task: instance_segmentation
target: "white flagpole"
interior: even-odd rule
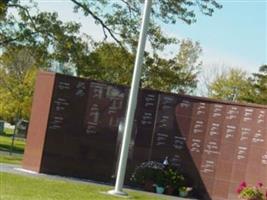
[[[148,30],[151,8],[152,4],[152,0],[146,0],[144,10],[141,29],[139,37],[139,40],[135,63],[133,75],[130,92],[129,96],[126,116],[125,127],[123,134],[123,137],[119,162],[116,181],[115,189],[108,192],[109,194],[118,195],[126,195],[128,194],[122,191],[124,181],[127,162],[128,156],[129,144],[130,142],[132,129],[136,107],[140,81],[143,61],[144,52],[146,40],[147,30]]]

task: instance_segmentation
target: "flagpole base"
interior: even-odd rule
[[[127,197],[129,195],[127,193],[122,191],[111,190],[107,192],[107,193],[111,195],[123,197]]]

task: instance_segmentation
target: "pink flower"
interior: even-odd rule
[[[243,181],[243,183],[242,181],[236,191],[239,195],[240,194],[244,188],[248,187],[247,186],[246,182]]]
[[[244,182],[244,181],[240,183],[240,187],[244,187],[242,188],[247,187],[246,182]]]
[[[239,195],[241,193],[244,188],[245,187],[240,187],[239,188],[238,187],[236,191]],[[266,194],[267,194],[267,193],[266,192]]]
[[[262,187],[263,185],[264,184],[260,182],[258,183],[257,184],[258,187]]]

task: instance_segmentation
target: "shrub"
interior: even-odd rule
[[[135,169],[135,170],[130,180],[138,184],[142,185],[147,181],[151,181],[155,183],[158,182],[164,183],[163,182],[164,164],[154,161],[149,161],[143,163]]]
[[[175,169],[171,167],[169,167],[165,170],[166,184],[168,185],[174,187],[172,188],[177,188],[183,185],[184,185],[184,180],[185,180],[183,175],[181,174]]]

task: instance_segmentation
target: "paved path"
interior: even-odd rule
[[[34,172],[22,169],[20,165],[6,164],[0,163],[0,172],[4,172],[16,174],[25,176],[40,177],[56,180],[62,180],[72,182],[80,183],[84,184],[97,185],[109,185],[105,183],[96,182],[85,179],[81,179],[75,178],[66,177],[54,175],[50,175],[39,173]],[[175,197],[174,196],[162,195],[154,193],[150,193],[143,191],[137,191],[139,192],[149,194],[150,196],[152,195],[161,197],[167,200],[193,200],[191,199],[187,199]],[[136,192],[136,190],[131,189],[127,188],[127,190]]]

